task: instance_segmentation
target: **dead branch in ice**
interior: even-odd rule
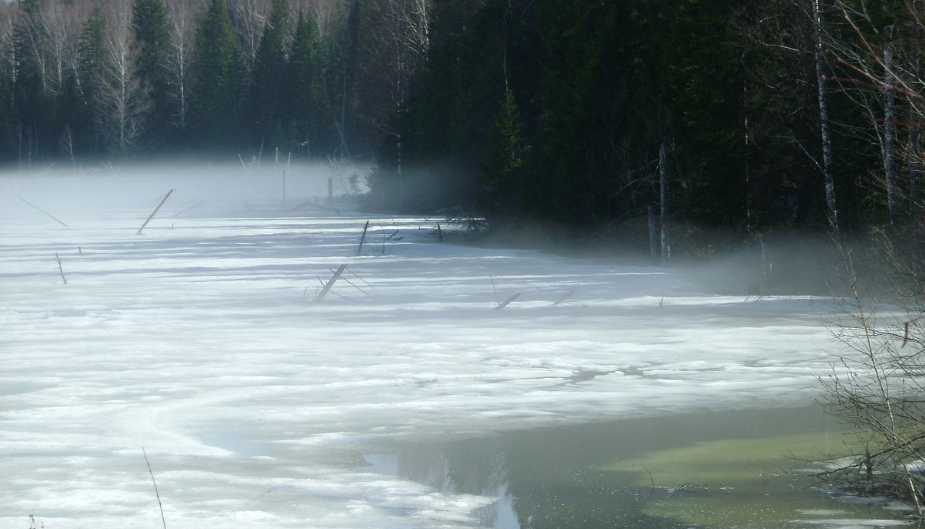
[[[492,276],[489,276],[492,286],[494,293],[496,304],[495,310],[500,310],[504,308],[512,302],[521,296],[521,293],[515,294],[502,302],[499,301],[497,289],[496,288]]]
[[[144,449],[142,446],[142,449],[145,461],[153,482],[162,520],[163,528],[166,529],[166,523],[163,511],[163,507],[162,504],[154,475]]]
[[[345,277],[341,277],[341,280],[352,286],[365,295],[371,299],[374,299],[370,294],[351,281]]]
[[[512,302],[519,298],[521,295],[521,293],[516,293],[507,299],[503,302],[496,306],[495,310],[500,310],[504,308]]]
[[[21,197],[18,198],[22,201],[35,209],[40,212],[59,223],[64,227],[68,227],[68,225],[44,210],[26,200]]]
[[[136,233],[136,235],[140,235],[144,229],[151,220],[173,192],[172,188],[165,196],[154,210],[148,217]]]
[[[350,270],[347,270],[348,272],[359,280],[364,284],[374,291],[377,290],[373,286],[373,285],[369,283],[363,278],[354,272]],[[363,290],[359,289],[357,289],[361,291]]]
[[[332,276],[318,295],[314,298],[314,302],[318,303],[321,302],[328,293],[333,285],[338,279],[347,267],[347,264],[342,264],[333,274]]]
[[[63,271],[62,262],[57,252],[55,252],[55,256],[57,261],[60,274],[65,285],[67,282],[65,275]]]
[[[395,229],[391,234],[386,237],[385,236],[384,230],[382,234],[384,237],[382,244],[382,248],[381,252],[384,256],[386,253],[386,243],[393,240],[397,242],[397,241],[401,241],[404,237],[395,237],[399,232],[401,230]]]
[[[554,301],[553,306],[557,306],[562,303],[569,298],[574,294],[574,291],[570,291],[560,298],[555,302]]]
[[[357,250],[356,255],[359,256],[362,254],[362,249],[365,242],[368,229],[369,225],[369,220],[367,220],[363,230],[359,244]]]
[[[171,216],[171,218],[177,218],[194,209],[200,205],[204,202],[200,200],[194,204]]]

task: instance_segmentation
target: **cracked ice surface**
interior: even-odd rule
[[[362,455],[401,440],[486,434],[497,430],[593,421],[704,408],[797,405],[814,397],[815,376],[829,370],[828,304],[812,298],[747,298],[709,295],[675,271],[559,257],[533,252],[435,244],[431,235],[434,219],[352,216],[315,216],[304,210],[258,202],[266,189],[210,200],[208,185],[182,180],[99,176],[67,179],[40,177],[0,178],[0,527],[25,527],[33,513],[49,527],[159,527],[161,518],[141,448],[151,462],[169,526],[209,528],[268,527],[454,527],[474,524],[471,513],[498,498],[448,493],[365,469]],[[321,284],[343,262],[349,267],[323,303],[310,302]],[[141,236],[134,233],[170,187],[176,191]],[[354,255],[366,219],[371,227],[363,256]],[[499,312],[495,304],[518,292],[521,297]],[[58,252],[68,284],[62,282],[54,252]],[[67,223],[66,228],[33,206]]]

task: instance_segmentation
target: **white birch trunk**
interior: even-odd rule
[[[894,117],[895,111],[895,94],[892,88],[893,84],[892,70],[893,66],[892,59],[892,51],[888,48],[883,51],[884,71],[884,133],[882,150],[889,222],[892,226],[895,221],[895,190],[894,157],[895,125]]]
[[[820,8],[820,0],[811,0],[815,35],[815,63],[818,91],[818,101],[821,125],[821,134],[823,157],[823,174],[827,212],[831,228],[836,231],[838,230],[834,180],[832,166],[831,142],[829,126],[829,118],[826,97],[826,87],[823,63],[823,43],[822,16]]]
[[[129,0],[115,0],[109,7],[109,26],[106,43],[106,60],[103,83],[104,89],[101,95],[104,99],[102,106],[108,114],[102,117],[109,123],[110,139],[120,153],[125,153],[130,149],[139,132],[139,119],[147,104],[144,92],[135,75],[137,52],[132,45],[133,37],[131,26],[131,4]]]
[[[194,37],[194,26],[192,22],[194,17],[187,2],[180,0],[167,0],[167,6],[172,28],[173,45],[171,71],[172,77],[171,84],[174,103],[176,125],[181,131],[185,130],[186,120],[186,111],[188,107],[188,98],[186,81],[187,77],[185,66],[188,60],[188,52],[191,48],[191,42]]]
[[[667,150],[665,142],[660,145],[659,160],[660,192],[661,212],[661,256],[663,265],[667,265],[670,260],[670,241],[669,204],[667,158]]]

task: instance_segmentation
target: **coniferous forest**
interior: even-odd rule
[[[713,229],[743,241],[770,230],[800,228],[858,230],[877,225],[915,235],[922,233],[922,155],[924,3],[915,0],[21,0],[0,5],[0,161],[11,167],[222,156],[250,159],[282,155],[295,160],[351,159],[375,164],[367,182],[369,207],[394,211],[442,211],[461,216],[485,216],[493,226],[541,225],[574,228],[603,237],[645,232],[652,222],[678,235]]]

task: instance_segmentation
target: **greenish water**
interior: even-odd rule
[[[813,461],[846,454],[853,437],[825,416],[819,406],[795,409],[708,412],[505,433],[498,436],[441,443],[422,443],[401,447],[392,455],[398,474],[446,492],[477,494],[499,497],[497,503],[476,512],[484,526],[506,529],[617,528],[773,528],[830,527],[835,528],[888,527],[909,524],[904,512],[884,503],[849,496],[824,487],[805,473]]]

